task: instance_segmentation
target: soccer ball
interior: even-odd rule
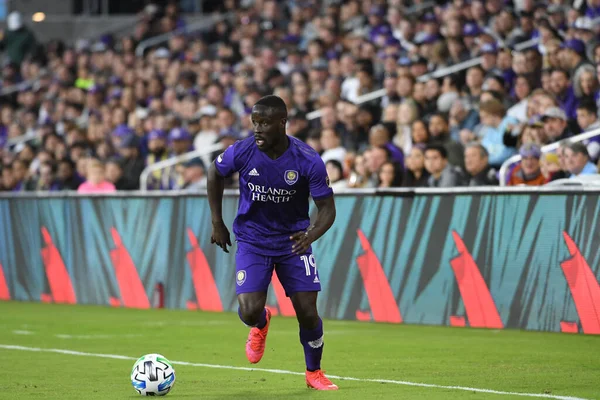
[[[175,371],[169,360],[159,354],[149,354],[143,356],[136,361],[131,372],[131,381],[134,388],[140,395],[151,396],[164,396],[171,390],[175,382]]]

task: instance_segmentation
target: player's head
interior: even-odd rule
[[[284,101],[280,97],[272,95],[268,95],[257,101],[252,110],[251,118],[256,144],[261,151],[265,151],[277,145],[280,141],[285,139],[285,128],[287,120],[287,108]]]

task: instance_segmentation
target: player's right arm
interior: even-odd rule
[[[211,242],[216,244],[228,253],[227,245],[231,246],[230,234],[223,220],[222,211],[222,203],[225,184],[225,177],[229,176],[237,170],[235,165],[234,154],[235,151],[234,146],[230,146],[225,152],[218,156],[216,160],[211,165],[208,172],[207,181],[207,185],[208,199],[211,212],[212,230]]]

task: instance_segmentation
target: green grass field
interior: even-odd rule
[[[0,384],[0,399],[118,399],[137,398],[128,377],[135,358],[148,353],[161,353],[173,362],[178,379],[168,398],[215,399],[477,399],[523,398],[517,392],[556,399],[565,396],[588,399],[600,399],[600,337],[530,332],[380,324],[338,321],[325,321],[325,353],[323,367],[331,375],[356,378],[361,380],[334,379],[341,389],[337,392],[316,392],[305,388],[303,376],[287,373],[304,371],[302,348],[298,340],[297,322],[292,318],[273,317],[265,356],[255,370],[238,370],[229,367],[251,367],[245,358],[244,348],[247,330],[233,313],[202,313],[186,311],[117,309],[100,307],[0,302],[0,357],[4,371]],[[87,354],[29,351],[25,348],[70,350]],[[505,393],[488,393],[454,388],[450,386],[494,390]],[[99,354],[127,356],[132,359],[107,358]],[[410,385],[406,382],[433,384],[428,387]],[[281,374],[260,369],[285,370]],[[367,379],[388,380],[395,382],[374,382]]]

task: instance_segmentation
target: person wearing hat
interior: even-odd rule
[[[115,147],[119,147],[124,137],[134,134],[134,132],[130,127],[125,124],[120,124],[112,131],[111,136],[112,142]]]
[[[17,11],[12,11],[7,18],[7,30],[4,34],[2,39],[0,42],[0,50],[4,51],[10,61],[19,67],[25,57],[29,54],[33,54],[36,52],[38,43],[34,34],[29,28],[24,25],[22,14]]]
[[[576,142],[568,145],[564,153],[566,165],[571,179],[584,175],[591,175],[598,174],[598,169],[596,165],[591,162],[586,145],[580,142]]]
[[[568,127],[567,115],[560,107],[549,107],[542,115],[541,120],[544,125],[544,130],[545,136],[550,143],[562,140],[573,136]]]
[[[192,150],[192,142],[193,136],[185,129],[180,127],[176,127],[170,131],[169,135],[169,139],[172,156],[175,156],[183,154]]]
[[[131,190],[139,189],[139,179],[141,174],[145,167],[145,163],[140,151],[140,138],[134,134],[126,135],[121,142],[119,148],[119,152],[122,158],[122,162],[125,180],[130,183]]]
[[[530,186],[538,186],[546,184],[546,179],[542,174],[540,166],[541,148],[536,144],[528,143],[521,146],[519,153],[521,157],[521,162],[512,172],[508,182],[509,186],[525,185]]]
[[[587,17],[578,17],[573,25],[575,31],[574,36],[575,38],[580,40],[585,43],[590,43],[594,41],[595,37],[595,21]]]
[[[490,74],[500,72],[497,68],[496,63],[497,65],[498,46],[494,43],[485,43],[480,47],[479,54],[482,58],[482,63],[481,65],[486,74]]]
[[[183,182],[182,190],[188,192],[198,192],[207,188],[207,179],[205,171],[205,167],[204,163],[201,158],[196,157],[184,163],[183,164]]]
[[[414,77],[418,77],[423,75],[427,73],[428,71],[428,60],[420,56],[419,56],[411,58],[410,72]]]
[[[561,67],[569,71],[570,76],[574,77],[582,66],[592,64],[587,60],[586,53],[586,44],[582,40],[576,39],[569,39],[560,45],[559,60]]]
[[[168,159],[169,155],[167,149],[167,132],[159,129],[155,129],[150,131],[147,137],[148,141],[148,154],[146,157],[146,165],[148,166],[164,160]],[[162,188],[168,188],[168,179],[163,183],[163,171],[158,170],[152,172],[149,177],[147,190],[159,190]]]

